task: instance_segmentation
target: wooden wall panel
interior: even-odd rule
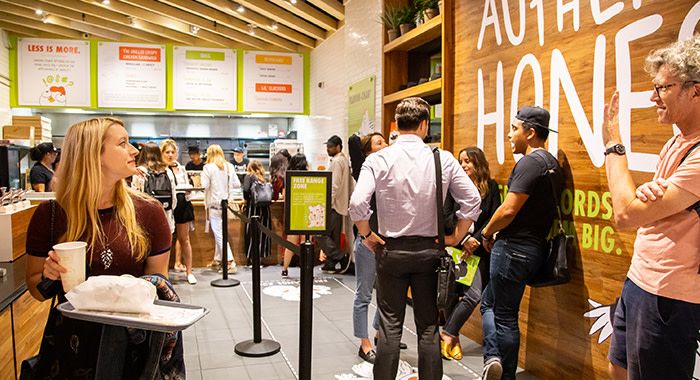
[[[496,180],[504,186],[515,163],[507,137],[512,116],[511,105],[516,67],[529,58],[541,71],[541,82],[533,72],[532,66],[525,66],[516,93],[515,107],[535,103],[535,83],[541,84],[543,98],[536,103],[552,111],[552,104],[558,100],[558,136],[550,137],[547,148],[559,158],[567,174],[567,187],[562,200],[567,229],[576,234],[579,250],[573,266],[574,278],[569,285],[526,291],[521,310],[521,350],[519,364],[540,378],[607,378],[607,353],[609,338],[599,345],[597,331],[591,336],[589,331],[596,319],[583,316],[593,307],[589,300],[605,305],[613,303],[620,293],[633,250],[635,232],[618,232],[611,221],[612,213],[602,159],[602,137],[599,124],[594,123],[594,111],[600,113],[616,87],[637,93],[639,108],[630,109],[628,121],[621,120],[622,127],[631,130],[628,151],[656,155],[673,132],[670,126],[657,124],[655,111],[648,100],[652,89],[650,76],[643,71],[644,58],[650,50],[677,40],[685,19],[684,35],[698,30],[697,23],[700,16],[700,3],[688,0],[662,1],[615,1],[495,0],[449,1],[444,4],[453,4],[453,36],[454,48],[446,51],[454,62],[454,70],[445,70],[446,80],[454,82],[454,95],[443,100],[453,109],[453,148],[455,152],[466,146],[479,145],[485,152]],[[654,157],[630,156],[634,180],[638,183],[651,179]],[[479,141],[479,96],[483,101],[485,114],[494,113],[483,129],[483,140]],[[472,338],[480,341],[480,320],[477,316],[462,329]],[[553,72],[563,72],[576,90],[567,95]],[[524,34],[521,42],[509,39],[508,30],[517,37],[521,24],[521,8],[524,13]],[[499,65],[502,65],[502,104],[497,103]],[[502,123],[503,137],[498,139],[496,121]],[[578,118],[573,110],[580,101],[582,112]],[[599,5],[603,15],[593,11],[590,4]],[[628,45],[623,37],[638,34]],[[479,86],[478,71],[483,72],[483,87]],[[499,143],[503,149],[502,161],[498,159]],[[483,46],[477,45],[483,27]],[[558,24],[559,13],[563,22],[560,30]],[[506,26],[506,12],[512,21]],[[544,37],[540,44],[539,29]],[[490,15],[496,22],[487,22]],[[602,91],[594,91],[597,84]],[[552,92],[558,88],[558,97]]]

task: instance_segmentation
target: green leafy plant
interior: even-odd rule
[[[408,4],[400,9],[399,14],[400,14],[399,21],[400,21],[399,25],[404,24],[414,24],[418,10],[413,4]]]
[[[384,25],[387,30],[395,30],[399,27],[402,15],[402,9],[399,7],[388,5],[386,5],[382,14],[380,20]]]
[[[419,11],[423,11],[427,9],[438,9],[439,5],[438,6],[439,0],[414,0],[414,5],[418,10]]]

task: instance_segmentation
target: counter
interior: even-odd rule
[[[27,287],[25,281],[25,276],[27,256],[23,255],[12,263],[0,263],[0,267],[7,270],[5,277],[0,278],[0,311],[2,311],[27,290]]]

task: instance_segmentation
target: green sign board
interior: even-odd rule
[[[287,171],[286,176],[285,203],[285,233],[294,235],[309,234],[324,234],[327,230],[327,217],[331,208],[331,172],[323,171]]]
[[[351,135],[359,131],[361,135],[366,135],[378,131],[375,127],[375,75],[350,85],[348,91],[348,133]]]

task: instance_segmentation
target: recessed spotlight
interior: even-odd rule
[[[238,13],[244,13],[245,11],[245,7],[243,5],[239,5],[236,10],[237,10]]]
[[[297,0],[290,0],[290,3],[294,5],[297,4]]]
[[[35,14],[38,16],[40,16],[44,13],[42,9],[38,8],[35,10]]]
[[[196,35],[200,29],[200,27],[194,25],[190,25],[190,32],[191,34]]]
[[[110,0],[102,0],[101,4],[102,3],[104,5],[108,5],[110,4]]]
[[[253,36],[257,35],[256,34],[255,30],[257,27],[256,25],[252,24],[248,24],[249,34]]]
[[[49,21],[48,16],[47,14],[43,14],[41,18],[42,22],[46,24]]]
[[[128,24],[130,25],[134,25],[136,21],[136,19],[132,16],[128,16],[127,19]]]
[[[274,21],[273,21],[270,26],[271,29],[273,30],[277,30],[278,28],[278,23]]]

